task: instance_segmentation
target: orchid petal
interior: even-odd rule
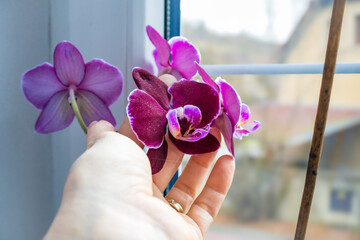
[[[57,92],[65,90],[66,88],[59,80],[56,75],[53,67],[48,63],[44,63],[28,71],[23,75],[22,80],[22,88],[26,98],[31,103],[37,108],[40,109],[44,108],[49,101],[52,96]]]
[[[201,139],[206,137],[209,133],[209,130],[210,128],[206,129],[196,129],[192,132],[188,134],[181,136],[176,139],[189,142],[195,142]]]
[[[214,80],[210,78],[210,77],[205,71],[199,64],[195,62],[195,64],[197,68],[199,74],[204,82],[211,86],[215,89],[218,91],[216,92],[220,92],[219,86],[216,84]]]
[[[241,101],[239,96],[234,88],[228,83],[224,80],[218,77],[216,81],[220,89],[222,101],[222,103],[224,110],[227,114],[233,125],[234,126],[236,125],[239,119],[241,110]]]
[[[191,128],[197,127],[200,123],[202,118],[202,115],[200,109],[196,106],[191,105],[187,105],[182,108],[182,114],[178,114],[180,119],[185,118],[190,125],[190,129]]]
[[[39,116],[35,125],[35,131],[39,133],[49,133],[61,130],[65,128],[70,125],[74,117],[74,113],[68,101],[68,96],[69,96],[67,91],[61,91],[52,96],[50,100],[44,108]]]
[[[73,85],[77,86],[82,80],[84,76],[85,70],[85,66],[84,61],[81,54],[76,47],[69,42],[63,41],[56,46],[54,53],[54,67],[57,75],[60,81],[66,86]]]
[[[160,64],[160,63],[158,51],[156,49],[153,51],[153,55],[155,62],[155,63],[157,67],[157,76],[159,76],[162,71],[162,70],[166,67]]]
[[[200,53],[198,49],[184,38],[182,37],[174,37],[169,40],[172,54],[171,57],[171,64],[172,68],[176,69],[185,79],[191,79],[197,72],[197,68],[194,62],[200,63]]]
[[[177,107],[179,108],[169,110],[166,116],[168,120],[169,130],[175,138],[184,134],[190,130],[195,128],[201,121],[201,112],[199,108],[195,106],[191,105],[187,105],[183,107]]]
[[[93,93],[103,101],[105,105],[109,106],[117,100],[121,93],[123,85],[123,78],[121,72],[115,67],[107,63],[100,59],[95,59],[85,64],[85,75],[83,80],[77,88],[89,91]]]
[[[241,126],[247,123],[250,115],[250,109],[246,104],[242,104],[241,107],[241,114],[239,120],[237,124],[237,126]]]
[[[253,121],[250,125],[249,123],[246,129],[241,127],[237,127],[234,134],[234,137],[238,139],[242,139],[243,136],[247,136],[251,133],[257,130],[260,126],[260,122],[258,121]]]
[[[166,116],[168,121],[168,127],[170,132],[175,139],[182,140],[192,142],[198,141],[198,140],[207,136],[209,132],[209,127],[206,129],[197,129],[196,126],[200,123],[201,119],[201,114],[200,109],[195,106],[187,105],[183,108],[181,107],[174,109],[169,110]]]
[[[167,112],[166,117],[167,119],[169,132],[176,138],[178,138],[181,136],[181,132],[180,125],[178,119],[177,111],[176,109],[172,109]]]
[[[146,31],[149,38],[152,43],[155,47],[156,49],[158,62],[161,66],[168,67],[169,65],[170,51],[170,47],[167,41],[153,28],[149,25],[147,26],[146,27]]]
[[[149,72],[143,69],[139,68],[134,68],[132,72],[133,77],[136,84],[139,89],[144,91],[150,95],[167,111],[170,107],[170,96],[168,92],[168,88],[166,84],[158,78]]]
[[[151,96],[145,92],[137,89],[131,92],[128,99],[129,103],[127,107],[127,112],[132,129],[135,134],[140,141],[145,145],[150,148],[159,148],[163,142],[166,129],[166,112],[156,100]]]
[[[169,92],[172,96],[172,108],[182,107],[188,105],[193,105],[199,108],[202,114],[202,118],[200,123],[196,128],[202,128],[209,124],[218,116],[220,109],[220,102],[219,95],[214,88],[204,83],[200,83],[195,81],[185,80],[180,81],[176,82],[169,88]]]
[[[215,126],[219,129],[223,136],[224,140],[225,143],[230,153],[234,156],[234,145],[233,140],[234,126],[226,113],[223,113],[217,118],[215,122]]]
[[[110,110],[102,100],[96,95],[91,92],[84,90],[80,90],[76,91],[77,102],[80,113],[87,127],[91,122],[96,121],[105,120],[109,122],[114,126],[116,125],[116,121]]]
[[[166,159],[168,150],[168,145],[165,139],[162,144],[159,148],[155,149],[149,149],[147,153],[147,155],[150,161],[152,172],[153,175],[157,173],[162,169]]]
[[[209,134],[205,137],[195,142],[184,141],[176,139],[170,134],[169,133],[169,137],[173,144],[181,151],[186,154],[201,154],[216,151],[220,146],[220,144],[216,138],[211,134]]]

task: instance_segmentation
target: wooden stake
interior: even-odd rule
[[[312,200],[318,171],[318,167],[322,149],[327,116],[329,105],[336,62],[341,30],[343,16],[345,4],[345,0],[334,0],[329,35],[322,80],[316,118],[315,123],[311,147],[310,151],[303,195],[300,209],[298,219],[295,236],[294,240],[304,240],[311,207]]]

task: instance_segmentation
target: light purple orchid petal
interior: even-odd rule
[[[220,146],[220,144],[216,138],[211,134],[209,134],[205,137],[195,142],[184,141],[176,139],[170,134],[169,133],[169,137],[172,142],[179,150],[186,154],[200,154],[212,152],[217,150]]]
[[[176,138],[178,138],[181,136],[181,132],[180,125],[178,119],[177,109],[172,109],[167,112],[166,117],[167,119],[169,132]]]
[[[215,124],[216,128],[218,128],[222,134],[224,139],[224,141],[230,153],[234,156],[234,144],[233,142],[234,126],[229,118],[226,113],[223,113],[216,119]]]
[[[132,129],[135,134],[140,141],[145,145],[150,148],[158,148],[163,144],[164,137],[166,130],[166,112],[156,100],[151,96],[145,92],[137,89],[131,92],[128,99],[129,103],[127,107],[127,112]]]
[[[115,67],[107,63],[100,59],[94,59],[85,64],[85,75],[83,80],[77,88],[89,91],[93,93],[103,101],[105,105],[109,106],[116,101],[119,97],[122,91],[123,83],[123,78],[121,72]]]
[[[241,107],[241,112],[239,120],[237,124],[237,126],[241,126],[247,123],[250,115],[250,109],[246,104],[242,104]]]
[[[153,149],[149,149],[147,153],[147,155],[150,161],[151,166],[152,174],[153,175],[157,173],[162,169],[166,159],[168,150],[168,145],[165,139],[162,144],[159,148]]]
[[[238,139],[242,139],[243,136],[247,136],[251,133],[257,130],[260,126],[260,122],[258,121],[253,121],[252,123],[247,125],[246,128],[244,128],[240,126],[237,127],[234,134],[234,137]]]
[[[69,103],[68,99],[69,95],[67,91],[61,91],[52,96],[50,100],[44,108],[39,116],[35,125],[35,131],[39,133],[49,133],[58,131],[63,129],[70,125],[74,118],[74,113]]]
[[[157,67],[157,76],[159,76],[163,69],[166,68],[166,67],[160,64],[159,55],[157,50],[156,49],[153,51],[153,55],[155,62],[155,63]]]
[[[180,119],[185,118],[189,125],[189,128],[193,128],[197,127],[200,123],[202,118],[201,110],[196,106],[192,105],[187,105],[183,107],[180,115],[178,111],[178,115]]]
[[[172,55],[171,56],[171,67],[178,71],[185,79],[191,79],[197,72],[197,68],[195,62],[200,63],[200,54],[199,50],[186,39],[182,37],[174,37],[169,40]]]
[[[81,115],[87,127],[91,122],[96,121],[105,120],[109,122],[114,126],[116,125],[116,121],[110,110],[106,105],[101,99],[91,92],[84,90],[77,90],[76,93],[78,107]]]
[[[26,98],[31,103],[38,109],[43,109],[53,95],[58,92],[67,89],[59,80],[56,75],[53,67],[48,63],[44,63],[28,71],[23,75],[21,85]]]
[[[216,84],[214,80],[210,78],[210,77],[201,66],[197,63],[195,63],[196,66],[199,74],[204,82],[211,86],[215,89],[218,91],[216,92],[220,92],[219,86]]]
[[[143,69],[139,68],[134,68],[132,72],[133,77],[136,84],[139,89],[144,91],[150,95],[166,110],[170,109],[170,96],[168,92],[168,88],[166,84],[158,78],[149,72]]]
[[[159,64],[164,67],[168,67],[169,65],[170,51],[170,47],[168,43],[154,28],[149,25],[147,26],[146,27],[146,31],[149,38],[153,45],[155,46],[156,50],[157,60],[158,60],[157,64]]]
[[[176,82],[169,88],[169,92],[172,96],[172,107],[174,108],[183,107],[187,105],[193,105],[199,108],[202,114],[202,118],[200,123],[196,128],[202,128],[209,124],[218,116],[220,109],[220,102],[219,95],[214,88],[204,83],[200,83],[195,81],[187,80],[183,80]]]
[[[76,47],[69,42],[63,41],[56,46],[54,53],[54,67],[57,75],[60,81],[66,86],[73,85],[77,86],[83,79],[85,71],[85,64],[81,54]]]
[[[242,136],[247,136],[251,133],[247,130],[245,129],[241,129],[237,130],[234,134],[234,137],[240,140],[244,137]]]
[[[222,103],[224,110],[227,114],[233,125],[234,126],[236,125],[239,119],[241,110],[241,101],[239,96],[234,88],[228,83],[224,80],[220,78],[219,77],[216,81],[220,89],[222,101]]]

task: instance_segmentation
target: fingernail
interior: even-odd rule
[[[98,122],[99,121],[94,121],[90,123],[88,127],[89,128],[90,128]]]
[[[234,156],[229,154],[224,155],[230,160],[235,160]]]

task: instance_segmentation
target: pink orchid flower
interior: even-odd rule
[[[158,78],[145,70],[136,67],[133,71],[133,77],[139,89],[134,90],[129,96],[129,102],[127,111],[131,126],[138,139],[146,146],[150,149],[147,154],[150,160],[153,174],[161,170],[167,155],[167,143],[164,137],[168,131],[170,141],[182,152],[188,154],[200,154],[215,151],[221,146],[218,140],[209,132],[211,125],[218,115],[220,110],[220,101],[218,92],[207,84],[185,79],[175,82],[170,88]]]
[[[183,78],[188,80],[192,78],[197,72],[194,62],[200,63],[200,52],[193,44],[189,43],[187,39],[183,37],[173,37],[168,41],[163,38],[155,29],[148,25],[146,28],[147,34],[150,40],[156,49],[152,52],[158,69],[158,75],[166,74],[170,74],[179,80]]]
[[[234,88],[228,83],[220,77],[217,78],[216,81],[212,80],[208,74],[204,70],[200,65],[196,64],[199,74],[204,82],[213,87],[220,94],[221,104],[221,108],[220,113],[218,117],[215,121],[215,127],[217,127],[223,135],[225,143],[229,151],[234,155],[234,148],[233,137],[240,139],[244,136],[248,136],[252,132],[258,129],[260,125],[260,121],[254,121],[250,124],[246,124],[250,116],[250,109],[246,104],[242,103],[240,98],[238,94]]]

